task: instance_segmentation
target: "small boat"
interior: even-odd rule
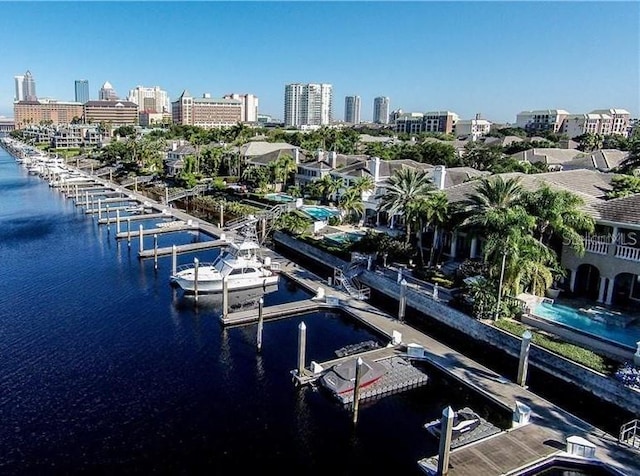
[[[452,440],[454,440],[465,434],[470,433],[481,425],[482,421],[481,417],[468,407],[462,409],[455,412],[454,413],[452,432]],[[440,437],[441,425],[441,419],[437,419],[425,424],[424,427],[434,436],[438,438]]]
[[[355,385],[357,358],[353,358],[332,367],[325,373],[319,379],[321,385],[336,395],[342,395],[353,392]],[[380,363],[363,358],[362,362],[360,381],[360,388],[366,387],[376,382],[386,373],[386,369]]]
[[[197,283],[197,292],[223,292],[223,281],[227,280],[227,291],[256,288],[264,288],[278,283],[280,277],[275,271],[278,267],[268,259],[262,259],[257,253],[261,249],[259,244],[250,240],[246,240],[241,243],[229,243],[213,263],[198,263],[196,281],[196,263],[179,267],[174,275],[170,277],[171,282],[176,284],[186,292],[195,292]]]
[[[344,357],[358,353],[367,351],[379,348],[379,344],[373,340],[369,340],[363,342],[347,345],[335,351],[336,357]]]

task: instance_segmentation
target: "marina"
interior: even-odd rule
[[[290,282],[307,293],[311,297],[266,305],[262,310],[262,318],[269,321],[269,326],[285,326],[290,329],[324,312],[338,313],[361,326],[357,341],[361,342],[371,336],[395,343],[391,347],[364,352],[367,356],[378,355],[388,366],[406,370],[410,367],[400,363],[407,351],[406,344],[412,344],[421,347],[420,366],[437,369],[508,412],[514,411],[518,402],[526,402],[531,411],[530,423],[466,447],[456,448],[451,454],[451,474],[503,474],[546,456],[560,452],[565,440],[578,429],[596,445],[599,457],[616,464],[621,462],[631,468],[638,464],[633,453],[617,446],[614,439],[533,394],[521,386],[509,381],[434,340],[368,303],[354,298],[342,290],[327,285],[326,281],[286,259],[270,252],[273,260],[280,263],[282,275]],[[256,308],[235,312],[215,309],[206,323],[207,333],[221,333],[219,352],[223,355],[225,346],[232,346],[231,333],[240,342],[253,344],[254,331],[247,333],[250,327],[258,321]],[[139,281],[143,294],[164,292],[168,299],[177,299],[168,285],[169,267],[168,260],[160,261],[158,270],[136,276],[135,267],[144,271],[144,261],[136,261],[127,273]],[[417,390],[431,381],[425,377],[429,372],[418,371],[415,375],[393,375],[394,381],[385,381],[383,377],[377,390],[374,383],[360,396],[365,400],[393,394],[389,389],[396,384],[398,390]],[[78,228],[84,227],[98,236],[98,241],[107,239],[110,243],[106,249],[113,247],[119,261],[127,262],[128,251],[117,246],[118,240],[104,231],[103,224],[114,223],[110,218],[75,222]],[[429,466],[438,450],[434,444],[426,459],[409,456],[406,451],[398,451],[393,458],[405,458],[404,465],[410,471]],[[321,368],[328,369],[340,361],[330,358],[336,346],[353,344],[350,342],[332,342],[332,347],[319,352],[309,349],[309,355]],[[173,253],[174,247],[143,249],[140,241],[140,249],[131,253],[140,257],[167,256]],[[172,216],[176,221],[193,219],[179,210],[168,209],[161,204],[151,204],[158,213],[148,215]],[[183,245],[177,253],[192,253],[212,246],[213,241]],[[312,383],[319,375],[305,365],[304,371],[297,376],[302,384]],[[201,232],[214,230],[220,237],[224,232],[232,239],[233,232],[226,232],[210,224],[198,223]],[[199,315],[197,306],[189,306],[189,313],[201,320],[208,314],[205,308]],[[413,450],[423,456],[428,445],[420,438],[420,448]],[[315,402],[312,408],[305,411],[331,412],[328,408],[318,409],[319,403]],[[83,198],[79,188],[73,209],[82,204]],[[231,459],[241,467],[247,468],[236,453]],[[506,458],[503,454],[519,447],[515,457]],[[293,352],[289,352],[288,369],[296,362]],[[262,360],[266,356],[273,343],[266,342]],[[172,400],[171,391],[164,396],[158,395],[153,398]],[[221,453],[214,458],[218,462],[230,460]],[[269,461],[275,469],[283,461],[276,457],[277,461]],[[270,372],[269,379],[286,379],[287,375],[273,376]],[[304,447],[305,453],[313,455],[309,444]],[[257,369],[258,378],[264,378],[264,370]],[[161,275],[165,278],[148,281],[152,277]],[[366,422],[372,415],[363,415],[362,422]],[[222,322],[222,331],[212,325]],[[340,445],[340,438],[336,438],[331,444]],[[177,317],[176,332],[182,326]],[[115,234],[117,238],[129,237],[120,233]],[[139,197],[139,204],[149,199]],[[314,338],[311,328],[308,334],[310,339]],[[350,403],[347,396],[341,403]],[[227,371],[221,367],[220,371],[223,375]],[[477,471],[486,467],[486,473]],[[245,388],[250,393],[256,389]],[[526,441],[526,451],[521,449]],[[318,296],[319,287],[324,290]],[[291,341],[295,343],[295,336],[291,336]],[[46,465],[46,461],[34,464]],[[504,473],[493,473],[498,469]],[[369,449],[375,451],[375,444]],[[266,458],[267,453],[259,453]],[[56,205],[64,207],[63,202]],[[150,315],[144,321],[148,323]]]

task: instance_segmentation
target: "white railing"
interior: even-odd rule
[[[592,253],[606,255],[608,252],[608,248],[610,243],[602,241],[585,239],[584,243],[586,251]]]
[[[627,246],[621,246],[616,246],[615,255],[618,258],[626,260],[635,261],[640,261],[640,248],[638,248]]]

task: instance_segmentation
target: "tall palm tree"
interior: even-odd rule
[[[288,155],[282,155],[275,160],[272,164],[272,168],[274,175],[275,182],[282,184],[283,188],[286,184],[291,174],[296,171],[297,167],[296,163],[292,156]]]
[[[373,190],[375,187],[375,183],[372,177],[368,175],[363,175],[363,176],[356,178],[352,187],[360,193]]]
[[[362,201],[361,194],[356,188],[350,187],[345,193],[340,196],[339,203],[340,207],[344,210],[348,219],[355,219],[359,220],[362,215],[364,211],[364,205]]]
[[[401,215],[404,217],[406,226],[406,242],[410,242],[411,230],[411,222],[415,220],[416,214],[420,208],[419,206],[433,188],[433,184],[426,171],[406,168],[407,169],[397,169],[394,173],[383,186],[384,192],[379,207],[380,211],[386,211],[390,216]]]
[[[337,200],[337,194],[342,187],[343,183],[342,178],[332,176],[330,173],[320,179],[319,184],[320,190],[322,191],[322,195],[325,202],[328,202],[331,196],[335,196]]]
[[[594,232],[594,220],[580,209],[584,202],[580,197],[568,191],[562,190],[554,190],[546,185],[536,191],[523,194],[522,202],[527,212],[535,218],[536,223],[534,234],[540,242],[548,246],[553,236],[561,237],[564,243],[568,244],[575,252],[581,255],[585,252],[582,234]]]
[[[441,227],[449,220],[450,214],[450,208],[447,196],[443,191],[433,191],[428,196],[424,204],[422,217],[424,221],[425,228],[433,227],[433,238],[428,265],[432,265],[436,250],[439,245],[440,239]],[[419,248],[422,255],[422,243]],[[420,232],[420,237],[423,235]]]
[[[533,226],[533,221],[521,204],[521,199],[524,192],[518,177],[505,180],[500,175],[482,179],[473,193],[468,194],[466,199],[461,203],[462,225],[478,229],[486,235],[502,231],[509,227],[516,226],[527,230]]]

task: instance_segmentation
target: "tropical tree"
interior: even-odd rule
[[[404,217],[406,228],[406,243],[409,243],[411,234],[411,222],[415,220],[416,215],[420,208],[420,204],[427,196],[433,188],[433,184],[426,171],[407,168],[405,169],[397,169],[394,173],[383,186],[384,192],[378,210],[387,212],[389,216],[400,215]]]
[[[332,176],[331,174],[327,174],[319,180],[319,189],[321,192],[324,202],[327,203],[332,195],[337,198],[337,194],[342,187],[343,183],[342,178]]]
[[[612,189],[611,191],[607,192],[606,197],[609,199],[624,197],[639,193],[640,193],[640,176],[626,175],[614,175],[611,181]]]
[[[372,177],[368,175],[363,175],[363,176],[356,178],[351,188],[355,189],[358,193],[362,194],[363,192],[372,191],[375,187],[375,183]]]
[[[534,236],[542,243],[549,247],[552,237],[562,238],[563,243],[569,245],[574,251],[580,255],[584,253],[584,244],[582,234],[593,232],[595,224],[593,219],[580,209],[585,203],[580,197],[566,190],[554,190],[546,185],[533,192],[527,192],[522,195],[522,203],[529,214],[535,218]]]
[[[428,265],[432,265],[435,256],[435,252],[439,245],[440,241],[441,228],[448,220],[450,216],[450,209],[448,199],[445,193],[441,191],[432,191],[425,199],[420,210],[420,217],[424,224],[424,229],[428,229],[429,227],[433,227],[433,238]],[[420,238],[420,253],[422,258],[422,232],[423,228],[421,228],[419,236]]]
[[[629,154],[621,164],[621,170],[627,173],[630,173],[637,169],[640,169],[640,137],[636,137],[630,141],[629,146]]]
[[[311,224],[310,220],[297,211],[293,211],[280,216],[277,223],[276,222],[276,227],[280,229],[285,230],[295,235],[300,235],[305,233]]]
[[[295,161],[292,156],[288,155],[282,155],[270,164],[270,168],[273,174],[273,177],[276,183],[282,184],[284,186],[288,181],[292,173],[296,171],[297,167]]]
[[[340,197],[339,202],[340,207],[344,210],[348,221],[353,222],[359,221],[364,212],[364,205],[361,197],[361,193],[358,189],[351,187]]]

